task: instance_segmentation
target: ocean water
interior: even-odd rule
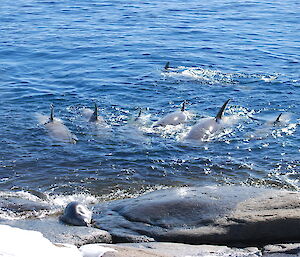
[[[7,202],[15,204],[37,202],[50,206],[57,206],[53,209],[58,212],[68,201],[78,200],[88,204],[97,202],[136,196],[145,192],[167,187],[237,184],[283,188],[299,191],[300,153],[300,135],[299,131],[300,113],[300,35],[299,31],[300,5],[298,0],[242,1],[215,0],[209,1],[124,1],[18,0],[14,2],[2,0],[0,7],[0,128],[0,202],[5,203],[0,212],[2,218],[27,217],[29,207],[20,216],[14,206],[7,207]],[[199,119],[216,115],[220,107],[227,99],[231,100],[224,114],[230,121],[230,125],[206,142],[188,142],[183,139],[187,132]],[[38,119],[42,115],[49,115],[51,103],[55,106],[55,114],[79,140],[76,144],[63,143],[50,137],[45,127]],[[184,100],[188,101],[189,121],[185,124],[174,127],[154,128],[153,123],[168,113],[178,110]],[[94,103],[98,104],[100,114],[106,122],[105,126],[99,126],[89,123],[84,115],[87,108],[93,108]],[[141,121],[135,122],[140,107],[142,111]],[[282,112],[280,124],[272,124]],[[164,70],[164,65],[169,61],[172,69]]]

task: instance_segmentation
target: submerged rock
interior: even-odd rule
[[[15,196],[7,196],[0,198],[0,212],[1,216],[5,216],[4,213],[9,213],[13,214],[14,217],[18,217],[26,215],[28,217],[32,217],[36,216],[41,212],[46,211],[50,211],[51,207],[46,204],[42,202],[35,201]]]
[[[157,191],[134,199],[129,199],[96,205],[93,216],[96,226],[111,233],[114,242],[130,242],[163,241],[196,244],[216,244],[242,246],[260,245],[279,242],[300,241],[300,193],[290,191],[258,188],[235,186],[227,186],[223,187],[181,188]]]

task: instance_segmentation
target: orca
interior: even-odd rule
[[[186,105],[187,102],[185,100],[182,104],[181,110],[180,111],[176,111],[168,114],[156,122],[153,127],[164,127],[168,125],[176,126],[184,123],[187,121],[188,117],[187,113],[185,109]]]
[[[281,113],[276,117],[275,121],[272,117],[271,121],[270,119],[258,118],[250,116],[248,117],[251,119],[255,121],[262,122],[266,124],[264,125],[270,126],[274,126],[281,125],[287,122],[288,118],[287,116],[289,115],[283,115],[283,113]]]
[[[99,115],[98,106],[95,102],[94,106],[94,110],[92,110],[89,108],[84,108],[82,111],[82,115],[86,118],[88,122],[99,124],[106,125],[105,121],[104,121],[103,117],[102,117]]]
[[[40,123],[44,125],[47,130],[50,137],[55,140],[58,141],[66,143],[70,143],[75,144],[78,140],[76,136],[65,126],[61,120],[54,117],[54,107],[52,103],[50,106],[50,115],[48,119],[45,115],[38,114],[37,117]]]
[[[213,135],[217,133],[224,127],[223,116],[226,107],[230,99],[228,99],[222,106],[216,116],[214,117],[203,118],[198,121],[197,124],[192,127],[185,138],[185,139],[190,140],[198,140],[203,141],[207,140]]]
[[[273,123],[273,125],[276,125],[282,122],[281,121],[280,119],[282,115],[282,114],[281,112]]]
[[[99,120],[98,115],[98,107],[96,103],[94,105],[94,111],[90,118],[89,117],[89,122],[97,122]]]

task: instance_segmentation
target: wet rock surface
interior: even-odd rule
[[[58,217],[49,217],[41,219],[33,218],[10,220],[0,220],[0,224],[4,224],[23,229],[39,231],[53,243],[73,244],[79,247],[83,245],[101,243],[100,246],[114,248],[117,251],[108,251],[103,254],[104,257],[118,257],[137,256],[141,257],[200,256],[258,256],[273,257],[300,256],[300,232],[299,228],[300,220],[300,193],[282,190],[233,186],[224,186],[226,187],[181,188],[162,190],[147,194],[134,199],[127,199],[99,204],[93,206],[93,227],[70,226],[59,221]],[[25,210],[36,211],[34,202],[26,202]],[[97,250],[98,245],[92,245],[90,251]],[[17,202],[16,208],[24,205]]]
[[[42,210],[51,210],[51,207],[45,204],[38,202],[26,199],[19,198],[15,197],[7,197],[3,199],[0,199],[0,211],[3,212],[26,213],[24,212],[36,212]]]
[[[0,221],[1,224],[11,225],[10,226],[28,230],[32,230],[41,232],[45,238],[49,239],[52,243],[64,243],[73,244],[79,246],[86,244],[99,243],[111,243],[112,241],[110,234],[106,231],[91,227],[87,227],[73,226],[67,225],[59,222],[58,218],[48,218],[46,219],[37,219],[15,220],[5,220]]]
[[[182,188],[163,190],[150,193],[134,199],[128,199],[107,203],[99,204],[94,207],[94,218],[96,227],[106,230],[111,234],[114,242],[140,242],[163,241],[193,244],[217,244],[233,246],[260,246],[269,244],[300,241],[300,193],[291,191],[235,186],[226,186],[224,187]]]

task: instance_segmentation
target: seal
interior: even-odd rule
[[[197,124],[193,126],[185,138],[185,139],[190,140],[197,140],[204,141],[208,139],[213,135],[221,130],[224,126],[223,121],[222,123],[223,115],[224,111],[230,99],[228,99],[223,105],[220,109],[218,113],[215,117],[211,117],[200,119]]]
[[[70,202],[66,207],[63,214],[59,219],[63,222],[67,224],[78,226],[89,226],[91,223],[92,217],[92,213],[88,208],[81,204],[75,201],[74,202]]]
[[[168,125],[170,125],[174,126],[182,124],[186,122],[188,118],[187,111],[186,113],[185,107],[187,102],[185,100],[182,104],[181,110],[180,111],[176,111],[168,114],[159,120],[154,124],[154,127],[164,127]]]

